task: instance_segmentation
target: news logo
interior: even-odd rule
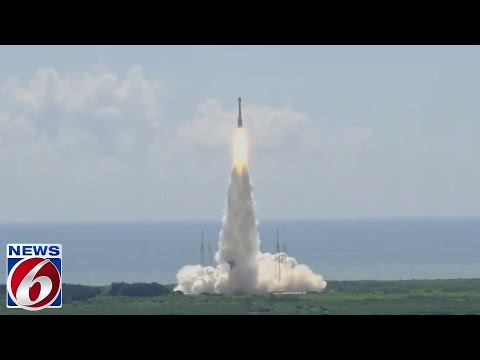
[[[62,308],[62,244],[7,244],[7,308],[21,308],[31,311],[37,311],[46,308]]]

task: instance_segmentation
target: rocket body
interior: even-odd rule
[[[237,127],[239,128],[243,127],[243,121],[241,115],[241,98],[238,98],[239,108],[239,116],[237,122]]]

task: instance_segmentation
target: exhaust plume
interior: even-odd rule
[[[219,249],[215,256],[217,267],[196,265],[187,265],[180,269],[177,274],[178,284],[175,289],[187,294],[199,294],[204,292],[215,293],[232,293],[238,291],[249,293],[266,293],[274,291],[320,291],[326,287],[326,282],[321,275],[315,273],[307,266],[299,263],[293,258],[284,253],[274,254],[260,252],[260,240],[257,228],[253,195],[248,169],[248,142],[246,129],[238,127],[235,132],[233,142],[233,164],[228,188],[227,199],[222,222],[223,226],[219,236]]]

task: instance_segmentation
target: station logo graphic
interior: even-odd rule
[[[62,244],[7,244],[7,308],[21,308],[31,311],[36,311],[47,308],[62,308]]]

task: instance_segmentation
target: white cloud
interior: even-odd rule
[[[118,74],[108,69],[101,69],[72,73],[61,73],[49,68],[39,69],[28,82],[8,78],[0,84],[0,166],[3,170],[0,174],[0,196],[3,204],[0,208],[0,221],[17,220],[65,220],[138,218],[142,205],[135,202],[157,196],[152,189],[156,184],[149,186],[153,179],[158,179],[155,165],[161,165],[162,153],[158,155],[152,165],[146,165],[152,149],[167,136],[158,130],[163,121],[158,114],[163,92],[163,83],[147,78],[140,66],[134,66],[124,74]]]
[[[242,107],[242,117],[249,134],[252,147],[260,150],[284,149],[295,142],[299,136],[308,131],[311,122],[308,116],[289,107],[276,108],[254,105],[247,105]],[[230,146],[232,133],[238,117],[238,109],[224,110],[217,100],[208,99],[200,104],[193,120],[182,124],[178,129],[178,135],[189,144],[201,147],[225,147]]]
[[[58,151],[77,151],[81,154],[87,154],[99,156],[114,156],[131,151],[141,151],[150,143],[158,127],[158,100],[163,88],[159,82],[147,80],[140,66],[133,66],[123,78],[112,72],[107,70],[61,75],[51,68],[39,69],[28,84],[23,84],[15,79],[8,79],[1,88],[0,97],[0,117],[1,149],[8,152],[22,143],[24,148],[47,141],[49,145],[56,147]]]

